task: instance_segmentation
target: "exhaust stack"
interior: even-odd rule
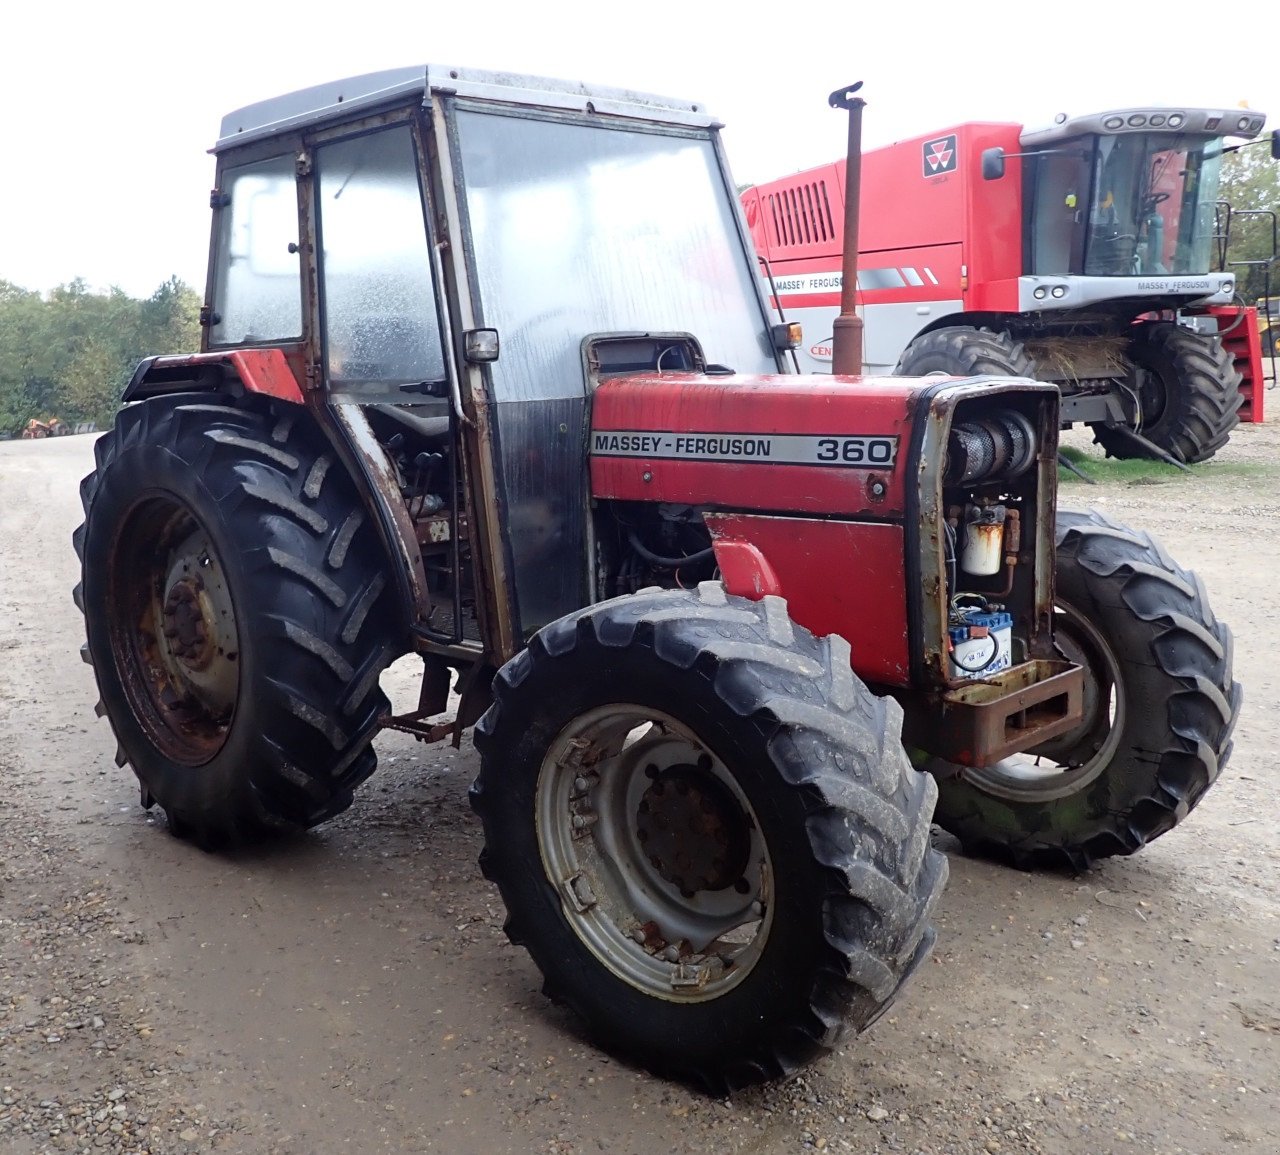
[[[859,81],[830,93],[829,106],[847,110],[849,115],[848,143],[846,158],[844,237],[841,302],[840,313],[833,325],[832,373],[859,376],[863,370],[863,321],[856,313],[856,303],[861,157],[861,127],[862,111],[866,102],[856,94],[864,82]]]

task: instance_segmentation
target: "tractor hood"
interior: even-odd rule
[[[964,399],[983,399],[984,405],[1001,404],[999,394],[1053,391],[1053,387],[1008,377],[938,378],[648,374],[604,380],[594,393],[589,447],[592,493],[597,498],[803,513],[834,513],[897,520],[905,515],[921,453],[942,453],[951,410]]]

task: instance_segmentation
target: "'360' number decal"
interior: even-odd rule
[[[817,439],[817,461],[824,463],[837,463],[851,465],[888,466],[893,464],[896,447],[896,438],[886,437],[826,437]]]

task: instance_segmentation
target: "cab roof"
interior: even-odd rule
[[[616,88],[509,73],[427,64],[364,74],[305,88],[239,108],[224,117],[214,153],[254,141],[348,117],[355,111],[400,102],[419,94],[426,105],[435,91],[511,104],[602,113],[695,127],[719,126],[700,103]]]
[[[1123,108],[1081,115],[1059,114],[1052,125],[1024,129],[1019,140],[1023,147],[1034,147],[1088,133],[1106,135],[1137,132],[1171,132],[1251,138],[1261,132],[1266,120],[1264,113],[1248,109],[1218,109],[1169,106]]]

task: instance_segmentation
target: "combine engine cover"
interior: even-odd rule
[[[839,634],[850,641],[852,667],[864,680],[881,689],[927,691],[903,696],[909,738],[931,752],[966,764],[983,764],[1063,731],[1080,716],[1079,670],[1059,660],[1052,647],[1052,529],[1058,398],[1054,387],[1005,378],[929,380],[667,374],[607,379],[595,390],[590,444],[591,492],[597,505],[627,525],[641,525],[646,510],[701,519],[727,590],[755,600],[771,593],[786,597],[793,617],[817,635]]]

